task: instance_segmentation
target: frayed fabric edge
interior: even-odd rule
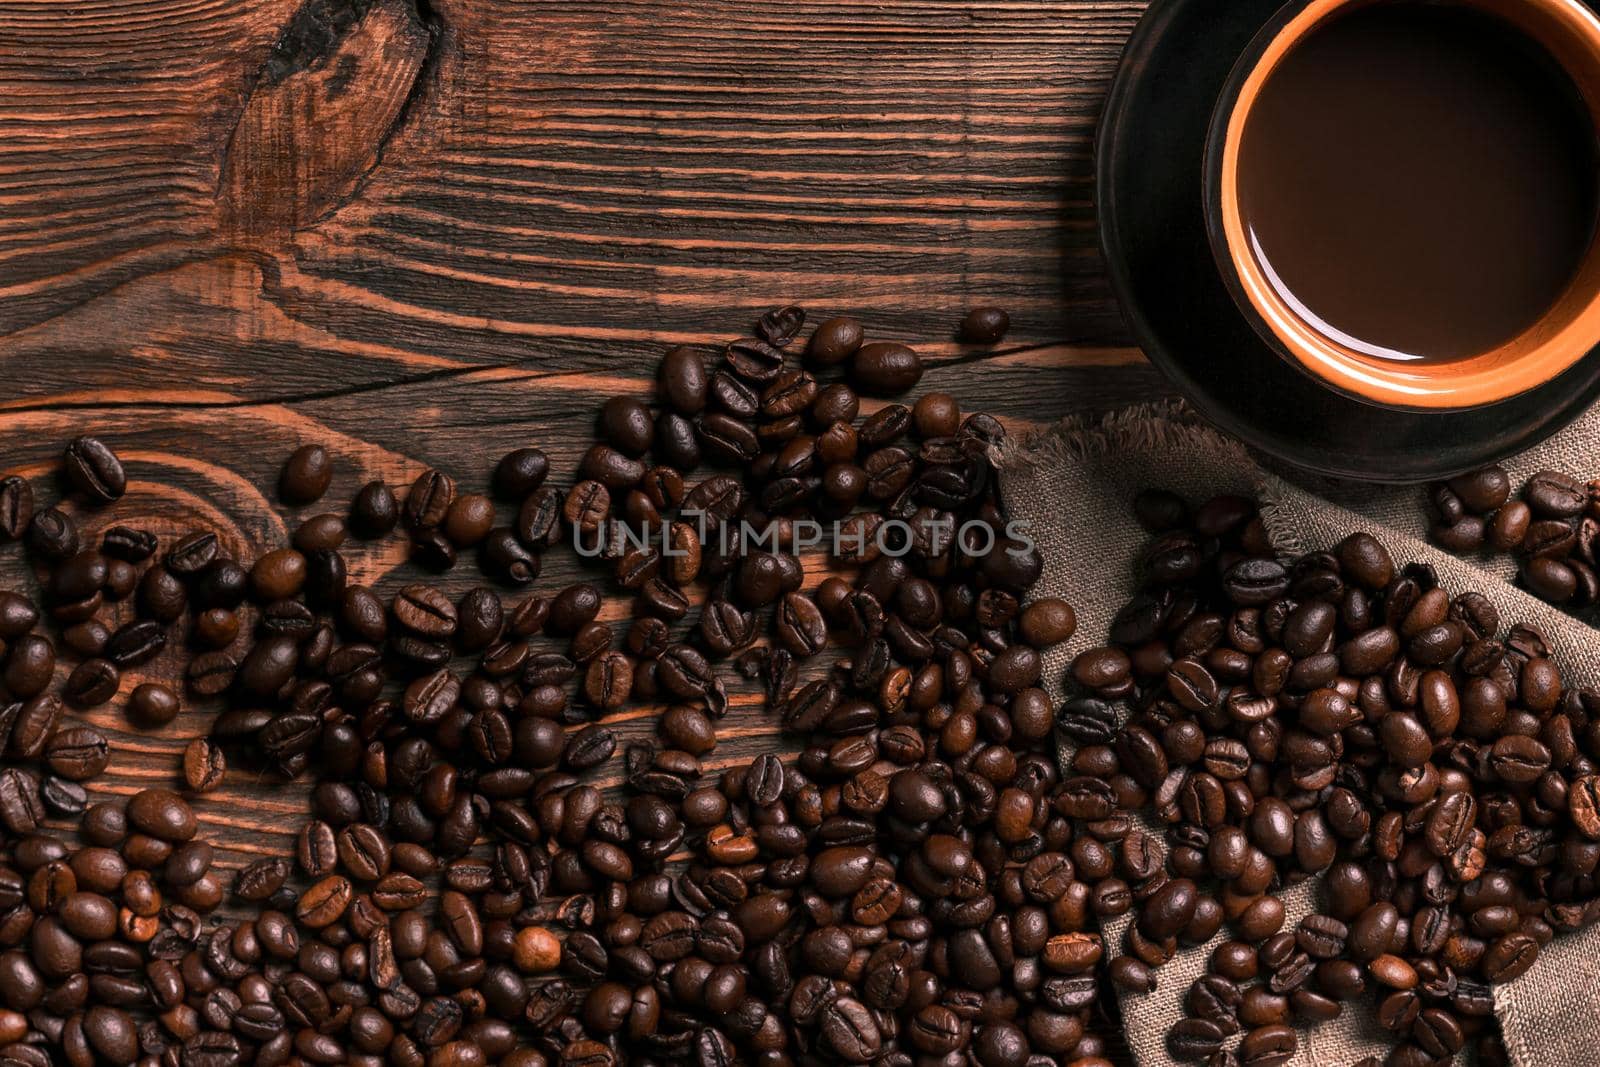
[[[997,468],[1005,470],[1058,465],[1123,452],[1187,446],[1225,449],[1238,455],[1241,462],[1255,466],[1244,447],[1204,423],[1186,404],[1178,400],[1165,400],[1129,406],[1105,413],[1068,417],[1044,429],[1005,439],[990,450],[990,458]]]
[[[1281,514],[1284,495],[1292,490],[1288,484],[1274,475],[1261,470],[1254,479],[1258,505],[1262,522],[1266,530],[1268,541],[1282,558],[1297,559],[1307,554],[1308,550],[1300,530]]]
[[[1272,543],[1288,555],[1304,554],[1299,534],[1275,516],[1277,503],[1290,486],[1263,468],[1246,446],[1208,425],[1181,400],[1168,400],[1135,405],[1100,414],[1070,417],[1044,429],[1002,441],[990,450],[990,459],[998,470],[1009,471],[1077,463],[1121,453],[1179,449],[1208,449],[1238,466],[1255,488]]]
[[[1507,1048],[1512,1063],[1520,1067],[1537,1063],[1533,1048],[1529,1047],[1526,1039],[1527,1035],[1519,1030],[1512,1033],[1506,1033],[1506,1028],[1501,1025],[1502,1039]],[[1511,991],[1515,983],[1495,987],[1493,991],[1494,1016],[1498,1021],[1516,1012],[1516,1008],[1510,1003]]]
[[[1308,551],[1300,531],[1279,513],[1285,494],[1295,491],[1289,483],[1263,468],[1244,445],[1206,424],[1183,400],[1164,400],[1129,406],[1104,413],[1070,417],[1042,430],[1003,440],[991,449],[990,458],[998,470],[1009,471],[1081,462],[1118,453],[1181,448],[1204,448],[1224,453],[1247,474],[1255,490],[1270,542],[1282,556],[1295,559]]]

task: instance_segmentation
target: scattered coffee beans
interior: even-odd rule
[[[21,540],[46,575],[40,597],[0,592],[0,746],[0,1063],[547,1065],[844,1063],[1107,1067],[1112,1047],[1097,1031],[1110,989],[1151,992],[1176,951],[1217,941],[1167,1043],[1180,1059],[1272,1067],[1297,1053],[1296,1030],[1362,1005],[1396,1036],[1391,1064],[1439,1064],[1465,1049],[1502,1063],[1490,989],[1525,972],[1551,938],[1594,918],[1593,872],[1600,854],[1599,694],[1568,687],[1544,638],[1362,535],[1294,561],[1274,557],[1250,500],[1141,493],[1134,510],[1151,533],[1138,594],[1068,670],[1069,700],[1053,707],[1040,657],[1079,630],[1068,601],[1027,597],[1042,561],[1006,519],[986,457],[1001,427],[942,393],[864,408],[858,393],[898,394],[921,378],[917,353],[831,318],[802,340],[806,314],[785,306],[717,354],[683,346],[662,359],[654,404],[628,396],[605,403],[571,489],[557,487],[544,452],[523,446],[498,461],[484,496],[446,471],[424,471],[402,495],[375,481],[255,560],[232,560],[214,530],[189,530],[165,543],[132,527],[83,528],[17,477],[0,481],[0,540]],[[1526,553],[1528,584],[1576,602],[1592,575],[1589,488],[1544,473],[1516,499],[1492,470],[1435,491],[1443,529]],[[224,876],[193,799],[220,787],[232,765],[254,775],[310,776],[314,788],[292,850]],[[162,728],[189,702],[214,716],[166,784],[94,805],[85,789],[115,754],[75,710],[120,700],[137,728]],[[86,437],[67,451],[67,484],[93,504],[114,504],[126,480],[110,448]],[[356,583],[346,555],[402,528],[415,571],[384,591]],[[769,715],[798,755],[716,760],[724,721]],[[336,458],[310,444],[285,463],[278,490],[293,505],[323,497]],[[544,556],[569,539],[607,576],[536,592]],[[1278,892],[1313,873],[1326,878],[1321,910],[1291,925]],[[182,648],[182,688],[123,679],[169,645]],[[450,591],[429,575],[473,559],[490,583]],[[979,311],[961,326],[964,339],[992,344],[1006,317]],[[655,716],[654,741],[626,740],[614,723],[641,708]],[[1100,921],[1131,916],[1125,941],[1108,945]],[[78,820],[77,846],[46,829],[51,819]],[[827,529],[819,552],[796,540],[806,522]],[[58,653],[71,663],[60,693],[51,690]],[[1158,842],[1132,815],[1165,825]]]
[[[8,766],[0,774],[0,1058],[7,1062],[512,1064],[922,1062],[970,1048],[981,1065],[1106,1064],[1092,1014],[1098,943],[1073,895],[1071,840],[1038,657],[1077,625],[1064,601],[1022,601],[1041,564],[1033,547],[1008,535],[986,455],[1001,428],[941,393],[861,417],[858,394],[791,364],[838,367],[873,396],[900,393],[920,380],[922,361],[905,345],[869,342],[855,320],[831,319],[802,342],[805,312],[786,306],[713,358],[689,347],[666,354],[655,407],[631,396],[606,403],[573,489],[553,488],[544,452],[519,447],[494,468],[491,500],[433,469],[401,493],[370,482],[341,515],[314,515],[257,560],[232,560],[213,530],[188,530],[166,543],[124,525],[84,532],[65,510],[33,511],[33,488],[21,478],[0,485],[0,536],[22,540],[49,574],[42,608],[21,592],[0,595]],[[72,709],[117,700],[123,675],[163,651],[187,622],[181,678],[189,696],[147,681],[123,698],[132,725],[161,728],[188,702],[215,713],[208,735],[190,741],[172,784],[92,807],[78,782],[103,772],[112,754],[103,734],[74,722]],[[264,857],[225,880],[189,798],[218,788],[234,762],[252,773],[315,778],[293,857]],[[491,580],[457,598],[424,576],[382,593],[349,580],[349,537],[379,540],[402,526],[422,572],[451,570],[469,549]],[[706,764],[736,693],[752,691],[800,752],[714,771]],[[94,503],[114,502],[124,482],[113,452],[88,437],[68,450],[68,483]],[[574,537],[613,580],[529,593],[547,551]],[[312,443],[286,461],[277,487],[285,504],[311,504],[327,492],[336,458]],[[657,741],[623,743],[608,720],[634,706],[658,706]],[[49,691],[58,645],[37,629],[48,619],[75,662],[61,698]],[[795,542],[801,520],[842,524],[818,554]],[[76,850],[43,828],[48,817],[82,819]],[[603,612],[608,590],[631,596],[631,620]],[[102,623],[102,605],[130,595],[134,616]],[[616,766],[626,786],[603,792],[589,781]],[[907,536],[892,552],[879,532],[893,520]],[[231,889],[235,918],[215,917]],[[814,589],[809,569],[835,570]]]
[[[1596,538],[1600,533],[1600,481],[1584,482],[1564,473],[1546,470],[1535,473],[1515,496],[1509,474],[1496,465],[1431,486],[1429,497],[1433,515],[1432,540],[1448,551],[1465,554],[1488,550],[1516,555],[1520,561],[1520,581],[1527,590],[1547,602],[1574,610],[1586,609],[1600,602],[1600,579],[1597,575]]]

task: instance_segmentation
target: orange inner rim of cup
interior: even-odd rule
[[[1540,320],[1516,338],[1484,354],[1420,369],[1360,353],[1331,339],[1303,320],[1278,293],[1252,252],[1238,197],[1239,146],[1253,105],[1265,83],[1288,52],[1329,17],[1364,4],[1343,0],[1313,0],[1270,41],[1242,86],[1229,114],[1221,170],[1220,209],[1230,262],[1252,306],[1289,353],[1310,372],[1346,391],[1386,405],[1422,408],[1463,408],[1493,403],[1537,387],[1568,369],[1600,342],[1600,240],[1593,241],[1568,289]],[[1600,19],[1575,0],[1458,0],[1466,6],[1498,15],[1540,43],[1569,74],[1600,129]]]

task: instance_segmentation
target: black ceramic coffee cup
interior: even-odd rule
[[[1289,53],[1332,19],[1391,0],[1293,0],[1262,29],[1239,59],[1217,103],[1207,143],[1204,197],[1207,228],[1214,256],[1235,303],[1265,342],[1286,360],[1337,391],[1379,406],[1438,411],[1472,409],[1514,397],[1553,380],[1600,344],[1600,242],[1591,243],[1565,290],[1533,324],[1503,343],[1460,359],[1434,363],[1410,363],[1378,358],[1286,298],[1252,238],[1241,203],[1241,145],[1248,122],[1267,82]],[[1517,30],[1548,53],[1577,89],[1596,129],[1600,131],[1600,18],[1579,0],[1438,0],[1442,3],[1488,14],[1508,22],[1508,40]]]

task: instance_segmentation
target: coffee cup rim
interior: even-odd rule
[[[1546,315],[1514,339],[1486,353],[1420,371],[1404,363],[1377,359],[1340,344],[1303,320],[1271,284],[1248,243],[1237,197],[1238,156],[1244,126],[1259,90],[1286,54],[1313,30],[1342,12],[1391,0],[1290,0],[1257,32],[1236,61],[1213,108],[1202,171],[1205,226],[1213,257],[1232,299],[1258,334],[1292,366],[1349,397],[1381,406],[1431,410],[1460,410],[1485,406],[1515,397],[1555,378],[1600,345],[1600,235],[1593,239],[1571,286]],[[1581,91],[1600,132],[1600,18],[1578,0],[1517,0],[1526,10],[1551,15],[1593,64],[1590,85],[1566,62],[1557,60]],[[1495,0],[1448,0],[1454,6],[1496,12]]]

